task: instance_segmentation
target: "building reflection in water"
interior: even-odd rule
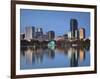
[[[31,47],[24,47],[26,48],[22,49],[24,51],[21,51],[21,53],[24,57],[25,55],[26,63],[27,64],[31,64],[38,63],[42,63],[43,59],[43,56],[42,49],[35,49],[35,50]]]
[[[46,54],[48,58],[53,59],[54,59],[55,55],[55,46],[53,44],[52,46],[48,46],[47,50],[46,48],[46,53],[44,54]]]
[[[36,64],[41,63],[42,63],[43,59],[43,54],[41,53],[42,51],[42,49],[37,49],[39,50],[32,50],[33,52],[32,58],[33,56],[32,60],[32,64],[38,63]]]
[[[79,51],[79,58],[81,62],[85,60],[85,51],[81,48]]]
[[[49,59],[53,61],[56,57],[57,59],[57,54],[59,50],[59,53],[65,55],[66,58],[65,59],[65,61],[63,61],[63,62],[67,63],[65,62],[67,60],[68,62],[69,60],[69,66],[72,67],[76,67],[80,65],[79,62],[84,62],[85,58],[85,49],[79,48],[69,47],[71,48],[41,48],[35,49],[32,47],[27,47],[23,49],[21,49],[21,55],[25,57],[26,64],[34,65],[37,64],[41,64],[47,59],[48,60]],[[57,62],[59,62],[58,60]]]
[[[74,48],[69,48],[68,53],[68,57],[70,60],[70,67],[74,67],[78,66],[78,50]]]
[[[85,49],[81,48],[70,48],[68,51],[68,57],[70,60],[70,65],[71,67],[75,67],[79,66],[79,62],[83,62],[85,59]]]
[[[45,53],[48,58],[50,59],[54,59],[55,55],[55,53],[54,49],[52,49],[48,48],[46,53]]]
[[[27,49],[25,52],[26,63],[28,64],[32,64],[32,54],[33,54],[31,49]]]

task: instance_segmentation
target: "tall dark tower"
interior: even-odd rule
[[[78,36],[76,32],[78,32],[78,24],[77,19],[71,19],[70,22],[70,28],[71,34],[71,38],[77,38],[77,36]]]
[[[53,31],[49,31],[47,32],[48,40],[53,40],[55,37],[55,32]]]

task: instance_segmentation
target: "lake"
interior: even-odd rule
[[[90,50],[89,48],[77,47],[58,47],[48,48],[46,47],[36,48],[28,46],[26,47],[21,47],[20,58],[20,69],[33,69],[48,68],[57,68],[72,67],[79,67],[86,66],[90,66]]]

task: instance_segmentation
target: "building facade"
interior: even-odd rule
[[[71,32],[68,32],[67,35],[68,35],[68,39],[71,39]]]
[[[55,36],[55,32],[54,31],[51,31],[47,32],[48,41],[49,40],[54,40]]]
[[[84,39],[85,37],[85,29],[84,28],[80,28],[79,31],[79,37],[80,39]]]
[[[25,38],[26,40],[30,40],[34,38],[35,32],[35,27],[26,27],[25,30]]]
[[[79,37],[79,30],[77,30],[79,29],[75,30],[75,37],[74,38],[78,39]]]
[[[78,24],[77,19],[71,19],[70,22],[70,28],[71,34],[71,38],[77,38],[78,30]],[[77,31],[77,35],[76,33]]]
[[[35,37],[38,38],[43,36],[43,29],[41,28],[35,28]]]

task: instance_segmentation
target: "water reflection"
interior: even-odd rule
[[[90,64],[90,52],[89,48],[85,49],[87,48],[77,47],[71,47],[61,48],[57,47],[49,48],[46,47],[42,48],[43,47],[39,48],[30,47],[26,46],[28,47],[21,47],[20,63],[21,64],[20,67],[22,69],[27,69],[42,68],[54,68],[58,67],[56,68],[61,67],[70,67],[85,66],[89,66]]]

